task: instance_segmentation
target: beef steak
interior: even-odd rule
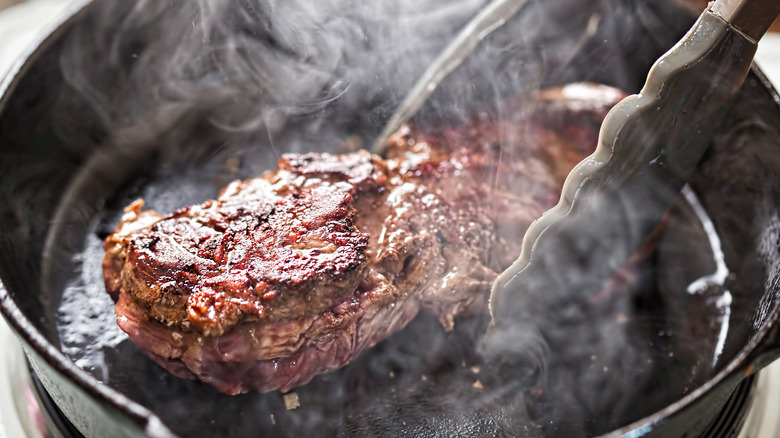
[[[280,158],[277,169],[260,177],[227,185],[218,198],[165,215],[142,209],[142,199],[128,206],[118,228],[105,241],[104,276],[107,289],[116,303],[117,322],[135,344],[160,365],[178,376],[199,379],[230,395],[253,389],[286,391],[311,380],[315,375],[346,365],[364,350],[404,327],[422,308],[437,315],[445,329],[451,329],[457,316],[486,310],[488,289],[498,274],[518,256],[523,233],[531,222],[556,203],[567,172],[595,147],[597,129],[608,109],[624,95],[611,88],[579,84],[588,93],[573,98],[560,90],[541,94],[535,113],[502,119],[478,118],[459,126],[416,130],[406,127],[390,140],[385,159],[363,152],[344,154],[288,154]],[[512,113],[513,102],[506,102],[504,112]]]

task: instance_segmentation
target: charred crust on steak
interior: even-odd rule
[[[366,247],[369,237],[355,228],[356,214],[350,189],[333,184],[322,184],[312,187],[290,187],[285,184],[285,195],[259,198],[244,194],[239,187],[233,196],[226,196],[162,216],[145,228],[128,230],[129,224],[150,212],[140,212],[141,202],[134,204],[123,219],[118,231],[106,240],[106,271],[114,271],[121,265],[119,281],[134,300],[149,311],[150,316],[163,323],[180,325],[186,320],[193,329],[208,335],[219,335],[241,321],[263,319],[270,322],[320,312],[351,297],[367,273]],[[106,283],[113,296],[117,295],[118,280],[109,274]]]

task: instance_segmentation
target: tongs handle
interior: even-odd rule
[[[780,13],[780,2],[773,0],[719,0],[711,6],[712,13],[720,17],[732,27],[754,42],[757,42],[768,30]]]
[[[488,350],[498,353],[521,352],[526,346],[517,343],[518,332],[541,327],[550,313],[580,307],[571,314],[588,314],[581,309],[592,304],[589,300],[628,259],[657,225],[665,212],[690,178],[707,149],[725,114],[729,99],[740,87],[748,72],[760,38],[780,12],[780,0],[719,0],[705,11],[684,38],[654,64],[640,93],[627,98],[612,109],[602,125],[596,151],[573,169],[565,181],[560,202],[531,225],[526,233],[520,258],[495,281],[490,299],[491,325],[487,340]]]

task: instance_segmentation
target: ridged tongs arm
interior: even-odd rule
[[[559,204],[539,218],[526,232],[521,257],[494,283],[490,304],[492,323],[487,340],[489,350],[498,353],[523,349],[517,331],[527,329],[529,323],[538,328],[543,326],[545,315],[573,306],[589,306],[588,301],[612,274],[623,265],[655,227],[666,210],[689,179],[708,147],[723,117],[729,99],[739,88],[747,75],[759,40],[780,12],[780,0],[719,0],[711,4],[683,39],[653,65],[641,93],[629,97],[614,107],[602,124],[597,150],[573,169],[566,181]]]

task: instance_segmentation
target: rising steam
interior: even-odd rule
[[[443,47],[452,33],[460,27],[483,5],[483,0],[372,2],[255,1],[226,2],[213,0],[161,2],[144,0],[110,3],[92,12],[88,21],[72,37],[60,61],[67,81],[86,101],[109,133],[142,130],[157,134],[189,116],[205,117],[218,128],[233,132],[278,132],[291,117],[311,116],[325,110],[356,114],[352,109],[361,106],[362,116],[381,122],[381,117],[393,110],[391,102],[398,100],[430,59]]]

